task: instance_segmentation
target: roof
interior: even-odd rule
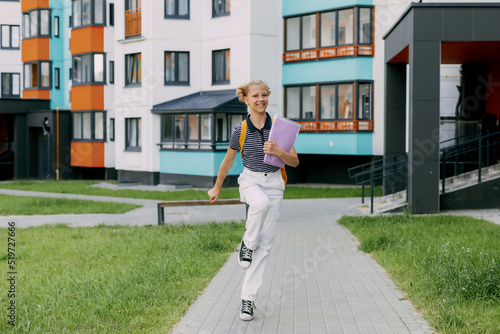
[[[431,3],[420,3],[411,2],[409,5],[399,18],[388,30],[381,38],[386,39],[387,37],[411,10],[415,8],[439,8],[437,7],[446,8],[477,8],[500,7],[500,3],[478,2],[472,2],[465,3],[441,3],[437,2]]]
[[[235,89],[229,90],[202,91],[152,106],[152,113],[163,113],[186,112],[193,112],[214,111],[219,110],[225,112],[231,111],[233,110],[238,112],[245,111],[246,113],[246,105],[238,100],[238,98],[235,94]]]

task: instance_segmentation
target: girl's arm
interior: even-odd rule
[[[296,167],[299,165],[299,161],[298,156],[295,149],[294,148],[288,153],[278,147],[274,141],[267,141],[264,145],[264,153],[274,155],[279,157],[285,164],[290,166],[292,167]]]
[[[226,155],[220,166],[216,182],[213,188],[208,191],[209,199],[210,203],[214,202],[218,199],[224,181],[229,171],[233,164],[237,151],[228,147]]]

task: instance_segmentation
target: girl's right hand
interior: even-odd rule
[[[210,203],[214,203],[218,198],[220,194],[220,190],[214,187],[208,191],[209,201]]]

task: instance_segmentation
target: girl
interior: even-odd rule
[[[276,231],[279,218],[279,212],[285,186],[279,167],[272,166],[263,162],[264,154],[269,154],[277,156],[289,166],[295,167],[300,163],[294,148],[288,153],[278,147],[275,142],[268,140],[272,122],[270,115],[266,111],[268,104],[268,98],[271,92],[267,84],[259,80],[253,80],[238,88],[236,93],[241,101],[245,101],[250,113],[246,119],[246,135],[242,152],[244,170],[238,179],[239,189],[241,201],[246,202],[249,206],[247,215],[246,230],[242,239],[238,259],[239,263],[246,271],[241,293],[242,305],[239,317],[243,320],[253,320],[255,302],[258,291],[263,281],[264,272],[269,258],[269,254]],[[234,128],[226,155],[220,167],[215,185],[208,193],[211,204],[218,199],[224,181],[240,148],[241,123]]]

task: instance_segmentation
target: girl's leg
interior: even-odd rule
[[[269,198],[259,185],[253,185],[248,187],[244,191],[244,196],[247,204],[249,205],[246,223],[246,232],[244,233],[243,240],[247,248],[255,251],[259,246],[259,240],[261,231],[263,228],[265,220],[271,206],[271,202]]]
[[[265,196],[269,201],[269,209],[258,238],[258,247],[253,253],[251,266],[246,270],[242,290],[241,299],[246,300],[255,301],[258,292],[262,284],[265,271],[269,258],[271,247],[276,234],[277,226],[279,219],[279,211],[283,195],[283,191],[279,189],[264,189],[263,192],[267,195]]]

